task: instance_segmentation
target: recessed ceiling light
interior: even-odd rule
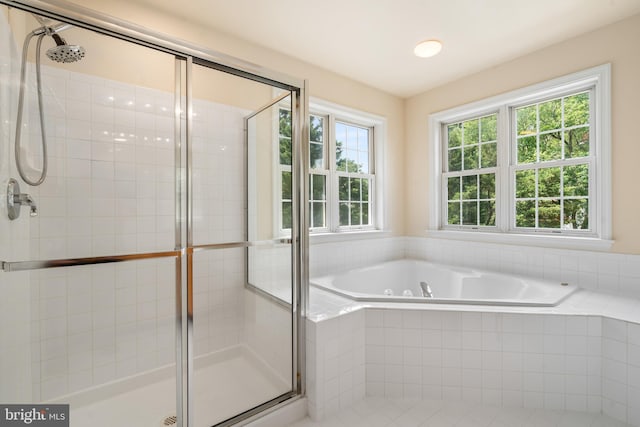
[[[442,48],[442,43],[438,40],[433,39],[429,39],[418,43],[414,49],[414,54],[419,57],[425,58],[434,56],[440,52]]]

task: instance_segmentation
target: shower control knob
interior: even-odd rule
[[[19,185],[15,179],[11,178],[8,182],[7,189],[7,204],[8,216],[10,220],[14,220],[18,218],[20,214],[20,209],[23,204],[30,207],[30,216],[37,216],[38,214],[36,203],[30,195],[26,193],[21,193]]]

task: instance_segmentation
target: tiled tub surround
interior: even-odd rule
[[[348,406],[365,396],[396,398],[454,400],[510,407],[541,408],[603,413],[631,425],[640,426],[640,323],[623,321],[600,315],[596,305],[579,310],[580,298],[578,294],[552,310],[511,308],[506,312],[496,307],[427,306],[418,304],[395,304],[384,308],[379,304],[363,306],[315,289],[311,295],[316,301],[307,324],[309,414],[314,419],[320,419]],[[619,306],[637,307],[637,302],[618,300]],[[330,307],[331,314],[317,312],[321,306]]]
[[[310,249],[310,277],[319,276],[401,258],[408,258],[516,275],[534,277],[575,284],[584,289],[610,294],[640,298],[640,255],[535,247],[429,238],[397,237],[366,238],[355,240],[332,242],[315,242],[312,235]]]
[[[366,393],[365,352],[365,310],[356,309],[352,312],[348,312],[348,307],[342,315],[317,322],[308,318],[306,324],[306,353],[307,375],[306,381],[309,416],[315,420],[319,420],[364,398]],[[311,297],[323,297],[324,292],[318,293],[312,291]],[[328,299],[334,299],[333,295],[327,294]]]
[[[388,237],[337,242],[312,243],[310,247],[310,277],[351,269],[403,257],[573,283],[584,289],[555,307],[528,309],[510,307],[359,303],[312,288],[307,326],[307,348],[309,414],[319,420],[365,396],[456,399],[510,406],[557,408],[601,412],[622,421],[640,426],[640,279],[640,255],[530,247],[428,238]],[[359,345],[361,335],[366,337],[364,346]]]

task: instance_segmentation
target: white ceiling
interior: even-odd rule
[[[461,77],[496,65],[516,57],[640,12],[640,0],[303,0],[137,0],[142,3],[215,28],[220,31],[273,49],[402,97],[408,97]],[[413,56],[414,44],[428,38],[437,38],[444,42],[444,48],[438,56],[426,59]]]

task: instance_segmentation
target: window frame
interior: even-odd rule
[[[376,185],[375,148],[376,144],[375,137],[375,128],[372,126],[345,119],[336,114],[330,114],[330,143],[329,148],[330,154],[330,162],[329,166],[331,178],[332,199],[331,204],[331,220],[329,228],[332,232],[343,232],[372,230],[376,229],[375,213],[376,197],[375,191]],[[336,142],[335,129],[338,122],[349,126],[361,128],[368,130],[368,159],[369,173],[364,173],[354,172],[338,171],[336,165]],[[339,180],[341,177],[370,180],[369,189],[368,214],[371,224],[354,226],[352,225],[340,225],[339,204],[340,206],[339,193],[337,190],[339,187]]]
[[[510,215],[508,227],[509,232],[518,233],[535,234],[539,233],[548,234],[559,234],[569,236],[575,235],[577,237],[582,236],[598,238],[600,225],[599,219],[597,186],[598,174],[599,167],[596,154],[599,143],[596,139],[595,129],[597,126],[595,112],[595,102],[590,102],[589,143],[589,155],[584,157],[558,159],[526,164],[517,164],[517,149],[516,124],[516,109],[526,105],[538,104],[572,95],[586,92],[590,93],[590,100],[595,100],[595,86],[593,85],[584,90],[576,89],[566,92],[556,94],[535,100],[535,102],[521,103],[517,105],[509,105],[510,134],[509,147],[509,154],[511,161],[509,165],[509,205]],[[589,196],[588,209],[590,226],[593,220],[593,225],[589,231],[584,231],[560,228],[556,231],[548,229],[539,229],[528,227],[516,227],[515,223],[516,207],[516,199],[515,195],[516,187],[515,179],[517,170],[537,170],[554,167],[572,166],[581,164],[588,165],[590,173],[596,175],[589,179]],[[560,199],[564,198],[561,194]]]
[[[313,227],[309,223],[309,230],[310,234],[317,233],[324,233],[329,232],[331,196],[332,192],[331,176],[329,167],[331,160],[330,133],[326,129],[331,126],[330,121],[330,117],[324,114],[319,114],[314,111],[310,111],[309,116],[321,117],[323,121],[323,132],[322,136],[323,152],[323,158],[324,168],[313,168],[309,161],[309,167],[308,171],[309,179],[309,186],[311,190],[312,182],[311,176],[316,175],[321,175],[325,177],[325,227]],[[313,221],[313,211],[309,207],[309,221]],[[310,191],[308,203],[312,203],[312,193]],[[281,229],[280,232],[284,234],[286,230]],[[312,142],[309,137],[309,141],[310,147]],[[310,149],[309,154],[310,157]]]
[[[277,236],[285,236],[284,230],[288,230],[286,235],[290,235],[292,229],[283,229],[282,225],[283,211],[282,184],[282,176],[284,172],[288,172],[292,175],[292,165],[285,165],[280,162],[280,111],[283,110],[291,111],[291,102],[286,99],[277,104],[278,108],[274,110],[272,118],[273,127],[272,128],[273,154],[272,169],[274,172],[272,179],[274,215],[272,220],[273,224],[273,229]]]
[[[449,184],[445,181],[450,177],[458,176],[460,177],[476,175],[477,176],[491,173],[495,174],[495,193],[496,213],[500,212],[502,201],[499,196],[500,192],[500,184],[503,178],[500,168],[500,153],[499,146],[500,134],[499,130],[500,118],[500,114],[496,109],[482,114],[469,117],[451,122],[440,122],[441,134],[445,136],[441,138],[441,178],[440,201],[442,208],[442,223],[441,228],[448,230],[479,230],[489,232],[494,232],[499,225],[496,218],[496,225],[490,226],[479,225],[448,224],[448,206],[449,200],[445,189]],[[464,170],[464,156],[461,161],[463,165],[461,171],[448,171],[447,154],[449,150],[448,143],[448,128],[450,124],[461,123],[469,120],[480,119],[494,114],[496,114],[497,124],[497,134],[496,138],[497,158],[496,166],[484,168],[480,167],[479,168]],[[464,143],[461,141],[461,147],[464,152]],[[478,148],[483,144],[478,143]]]
[[[322,100],[310,99],[309,116],[315,116],[322,117],[324,121],[323,140],[324,169],[312,168],[309,162],[308,174],[310,183],[312,175],[325,175],[326,219],[326,227],[309,227],[310,235],[315,237],[324,236],[344,236],[381,231],[384,229],[384,216],[385,208],[383,202],[383,150],[386,132],[386,121],[383,117],[367,113]],[[336,152],[335,129],[336,122],[367,129],[369,134],[369,173],[365,174],[349,172],[338,172],[336,166]],[[339,176],[343,176],[369,178],[371,183],[369,190],[369,212],[370,224],[359,226],[340,226],[339,221],[339,201],[338,186]],[[282,228],[282,201],[281,197],[282,173],[289,166],[280,164],[279,156],[274,156],[274,170],[278,171],[274,180],[274,205],[276,209],[274,217],[274,233],[279,236],[288,236],[291,230]],[[279,150],[279,125],[277,121],[274,131],[274,150]],[[280,109],[289,109],[288,104],[279,105],[278,114]]]
[[[530,245],[607,250],[612,246],[611,233],[611,72],[610,63],[599,66],[485,99],[429,115],[429,133],[428,137],[431,171],[429,178],[429,201],[428,234],[435,237]],[[533,104],[579,92],[591,90],[590,154],[591,164],[589,190],[589,209],[591,233],[577,230],[560,229],[556,231],[515,228],[515,172],[517,165],[514,149],[516,143],[514,129],[515,109],[524,105]],[[498,141],[496,188],[496,227],[473,228],[469,226],[448,226],[446,215],[445,165],[446,155],[445,125],[487,115],[498,111],[497,133]],[[543,167],[539,161],[535,166]]]

